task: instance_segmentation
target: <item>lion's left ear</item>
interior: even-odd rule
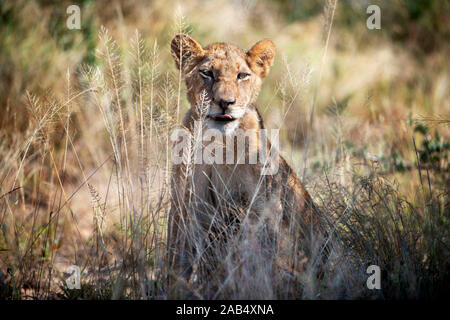
[[[247,62],[252,70],[263,79],[267,75],[269,71],[271,66],[272,66],[275,55],[276,49],[274,44],[271,40],[265,39],[256,43],[247,53]]]

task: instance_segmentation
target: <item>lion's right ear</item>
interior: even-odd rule
[[[188,63],[191,59],[201,57],[204,51],[201,45],[195,40],[187,34],[177,34],[173,39],[171,43],[171,53],[178,69],[180,68],[180,63],[184,70],[184,68]]]

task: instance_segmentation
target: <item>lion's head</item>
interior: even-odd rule
[[[206,113],[206,125],[210,128],[215,128],[227,133],[238,127],[241,119],[254,108],[254,103],[260,90],[262,80],[268,73],[272,65],[275,54],[275,46],[271,40],[262,40],[256,43],[247,53],[235,45],[223,43],[213,43],[204,48],[191,37],[185,34],[177,34],[172,41],[171,49],[177,68],[181,68],[186,83],[188,100],[195,109],[202,105],[201,96],[206,91],[206,97],[210,103]]]

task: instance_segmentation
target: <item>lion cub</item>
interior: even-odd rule
[[[184,118],[183,126],[194,135],[195,123],[201,123],[202,128],[223,134],[222,145],[227,146],[227,138],[251,131],[256,132],[256,138],[245,140],[245,158],[249,158],[253,153],[266,154],[275,164],[277,171],[271,174],[263,174],[264,163],[197,163],[193,164],[179,163],[174,165],[172,176],[171,210],[169,216],[168,234],[169,262],[173,275],[188,280],[194,268],[206,276],[219,272],[221,259],[218,254],[229,243],[234,241],[237,246],[241,247],[239,234],[252,235],[253,244],[259,247],[279,248],[272,252],[291,260],[277,263],[291,267],[297,263],[292,251],[296,244],[281,249],[287,235],[293,235],[295,239],[306,239],[309,231],[316,230],[317,221],[309,194],[281,155],[272,156],[271,143],[263,144],[259,134],[265,127],[255,104],[263,80],[268,74],[274,60],[275,46],[271,40],[260,40],[247,52],[232,44],[216,43],[203,47],[191,37],[185,34],[177,34],[171,42],[171,53],[185,81],[187,89],[187,97],[191,107]],[[216,253],[208,254],[212,249]]]

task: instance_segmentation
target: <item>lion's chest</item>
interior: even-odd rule
[[[208,199],[215,208],[232,207],[239,210],[259,212],[263,211],[267,209],[273,211],[279,207],[279,191],[274,186],[272,176],[261,175],[262,167],[257,165],[214,165],[207,168],[205,174],[208,174],[209,178],[208,189],[209,187]]]
[[[216,201],[231,201],[237,205],[241,206],[244,205],[248,205],[255,193],[258,193],[258,184],[260,176],[258,169],[254,166],[248,165],[218,165],[209,167],[211,179],[210,184],[211,191],[214,196]]]

